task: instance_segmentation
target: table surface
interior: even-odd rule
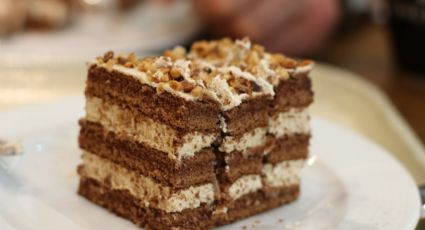
[[[425,123],[423,119],[425,118],[425,74],[412,73],[398,68],[394,56],[390,32],[387,26],[374,24],[369,22],[365,22],[355,29],[338,38],[335,42],[322,52],[320,59],[328,63],[345,68],[358,74],[379,87],[383,90],[404,117],[423,143],[425,142]],[[417,229],[425,229],[425,219],[418,223]],[[420,177],[424,178],[423,173]]]
[[[398,69],[396,63],[393,53],[390,34],[387,26],[374,24],[369,22],[363,22],[354,29],[337,38],[332,44],[319,55],[319,60],[347,69],[365,78],[382,89],[395,105],[422,141],[425,142],[425,74],[411,73],[407,71]]]

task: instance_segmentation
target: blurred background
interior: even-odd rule
[[[83,63],[108,50],[127,52],[136,51],[142,55],[148,55],[179,44],[188,44],[195,39],[210,38],[226,36],[237,37],[249,36],[253,41],[263,44],[271,51],[284,53],[290,56],[312,58],[318,61],[341,67],[353,71],[382,89],[396,106],[421,139],[425,141],[425,62],[422,55],[425,51],[425,0],[302,0],[298,1],[278,0],[257,1],[253,0],[200,0],[196,1],[170,0],[0,0],[0,67],[18,67],[18,70],[42,67]],[[28,84],[32,81],[29,76],[23,76],[13,69],[1,77],[2,92],[0,105],[17,104],[42,97],[44,92],[39,95],[30,95],[18,94],[10,102],[9,94],[15,95],[15,87],[10,92],[6,85],[21,80]],[[57,84],[71,80],[64,77]]]
[[[425,154],[423,148],[425,135],[425,0],[419,0],[244,0],[41,0],[0,0],[0,110],[22,105],[47,101],[74,95],[82,95],[86,68],[85,63],[109,50],[120,52],[135,52],[140,56],[156,54],[177,44],[189,45],[193,40],[226,37],[238,38],[248,36],[255,42],[265,45],[268,50],[296,57],[314,59],[318,62],[313,78],[316,97],[313,113],[331,120],[362,133],[392,152],[409,170],[419,184],[425,184]]]

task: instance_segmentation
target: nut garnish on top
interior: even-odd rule
[[[221,104],[224,110],[230,109],[240,104],[244,100],[264,95],[274,96],[274,86],[287,79],[291,76],[295,77],[293,73],[308,73],[312,67],[313,62],[308,60],[298,61],[287,57],[281,54],[274,54],[266,52],[263,46],[256,44],[252,44],[248,38],[234,41],[228,38],[219,40],[194,42],[189,51],[180,46],[165,51],[161,57],[145,57],[140,59],[133,53],[126,55],[115,55],[110,51],[103,56],[97,58],[95,64],[103,66],[110,71],[128,70],[140,72],[146,75],[145,81],[157,88],[157,93],[170,92],[186,98],[199,99],[206,97],[216,100]]]

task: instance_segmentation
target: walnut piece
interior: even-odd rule
[[[114,52],[113,51],[109,51],[105,53],[103,57],[103,62],[106,62],[104,63],[108,62],[111,58],[112,60],[114,56]]]

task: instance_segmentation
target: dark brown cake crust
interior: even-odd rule
[[[271,105],[270,116],[272,116],[278,112],[282,112],[286,111],[291,107],[306,107],[312,103],[314,94],[312,90],[312,86],[311,79],[305,74],[298,74],[292,76],[288,79],[279,83],[275,88],[275,96]]]
[[[89,200],[104,207],[117,215],[130,220],[139,226],[148,229],[157,230],[161,230],[177,228],[184,229],[195,229],[199,230],[204,229],[210,229],[215,226],[226,224],[276,207],[295,200],[299,195],[299,187],[294,185],[289,187],[275,189],[266,193],[262,191],[245,195],[231,204],[226,214],[213,215],[213,210],[216,205],[204,205],[195,209],[189,209],[176,213],[166,213],[162,211],[151,208],[139,207],[140,201],[134,197],[126,190],[112,190],[106,185],[102,185],[95,180],[86,178],[81,178],[78,193]]]
[[[215,156],[213,152],[210,148],[203,149],[193,157],[183,160],[181,164],[178,164],[167,156],[167,154],[158,150],[148,147],[143,144],[130,141],[118,138],[115,133],[105,131],[101,125],[93,122],[82,120],[79,122],[81,127],[79,141],[80,148],[109,160],[131,170],[136,170],[141,174],[152,178],[159,183],[177,189],[189,187],[193,185],[204,184],[215,180],[214,168]]]
[[[275,164],[279,163],[283,161],[300,159],[304,159],[308,157],[308,151],[310,136],[309,134],[303,134],[295,133],[297,134],[285,135],[284,137],[277,139],[270,137],[266,145],[270,148],[270,152],[264,156],[264,162],[267,163]]]
[[[268,109],[270,105],[271,101],[270,97],[263,96],[244,102],[239,106],[224,112],[222,112],[222,115],[225,119],[227,126],[228,134],[236,138],[240,138],[243,134],[256,128],[265,127],[268,125]]]
[[[297,199],[300,192],[299,185],[292,185],[287,187],[277,188],[267,188],[267,190],[261,190],[257,192],[251,193],[244,196],[233,202],[227,203],[228,207],[227,215],[218,216],[214,218],[215,226],[218,226],[226,224],[266,211],[280,206],[283,204],[291,202]]]
[[[130,220],[140,227],[155,230],[168,230],[174,227],[182,229],[208,229],[212,228],[212,224],[210,220],[212,213],[212,206],[204,205],[195,209],[188,209],[175,213],[167,213],[163,211],[151,208],[140,207],[140,201],[134,197],[126,190],[112,190],[104,184],[103,185],[93,179],[81,178],[78,193],[93,202],[126,219]]]
[[[258,152],[254,154],[248,156],[244,156],[238,152],[229,153],[216,153],[217,158],[219,158],[221,163],[216,165],[216,171],[217,177],[220,182],[220,185],[226,186],[226,187],[230,185],[238,179],[244,175],[255,174],[261,174],[263,165],[262,162],[263,157],[262,152]]]

